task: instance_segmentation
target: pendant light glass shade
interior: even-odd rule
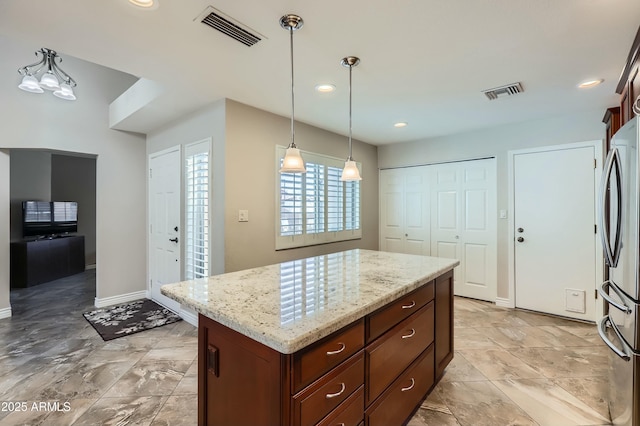
[[[360,173],[355,161],[351,160],[345,161],[345,166],[342,172],[340,180],[343,181],[358,181],[362,180]]]
[[[62,83],[59,89],[53,92],[53,95],[59,98],[66,100],[76,100],[76,97],[70,85],[66,83]]]
[[[295,110],[294,93],[294,77],[293,54],[293,31],[299,29],[303,26],[304,22],[301,17],[291,14],[281,16],[280,23],[281,27],[289,31],[290,37],[291,76],[291,141],[286,150],[285,156],[283,159],[282,166],[279,171],[281,173],[306,173],[305,165],[299,150],[295,144],[294,114]]]
[[[355,162],[352,157],[352,68],[360,63],[360,59],[356,57],[350,56],[342,59],[341,62],[342,65],[349,68],[349,133],[348,146],[349,154],[345,162],[345,166],[340,179],[342,181],[358,181],[362,180],[359,170]]]
[[[40,86],[38,80],[32,75],[25,75],[23,78],[21,83],[18,87],[22,90],[33,93],[44,93],[44,90]]]
[[[54,90],[59,90],[60,88],[59,82],[55,75],[52,72],[48,72],[42,75],[40,82],[40,86],[44,89],[53,91]]]
[[[300,153],[299,149],[292,147],[288,147],[286,151],[285,155],[283,159],[282,166],[279,171],[281,173],[306,173],[304,162]]]

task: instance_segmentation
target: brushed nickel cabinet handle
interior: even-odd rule
[[[415,307],[416,303],[414,300],[413,300],[410,305],[402,305],[402,309],[410,309],[414,307]]]
[[[216,377],[219,377],[219,352],[218,348],[210,344],[207,351],[207,370],[211,373]]]
[[[416,332],[415,329],[412,328],[410,333],[408,335],[404,335],[403,334],[402,339],[405,339],[410,338],[414,336]]]
[[[407,387],[401,388],[401,391],[404,392],[411,390],[415,385],[415,381],[412,377],[411,379],[411,385]]]
[[[339,345],[341,345],[341,348],[337,350],[333,351],[327,351],[326,354],[329,355],[333,355],[341,353],[346,347],[346,345],[344,343],[340,342]]]
[[[330,394],[326,394],[326,399],[329,399],[334,398],[341,395],[345,390],[346,388],[345,383],[341,383],[341,389],[339,392]]]

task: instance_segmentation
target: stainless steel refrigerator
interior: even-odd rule
[[[599,292],[605,301],[605,316],[598,322],[598,331],[603,340],[611,350],[609,354],[609,408],[613,425],[640,426],[640,328],[638,323],[640,310],[639,271],[640,240],[639,236],[640,204],[640,187],[639,118],[635,117],[624,125],[613,137],[604,167],[600,191],[600,231],[609,278],[599,287]]]

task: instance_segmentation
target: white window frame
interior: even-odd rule
[[[329,216],[330,195],[329,184],[336,182],[336,168],[341,171],[344,166],[344,159],[324,155],[300,150],[306,164],[311,165],[315,164],[323,166],[323,179],[321,193],[316,199],[319,205],[318,209],[322,209],[322,215],[315,214],[318,222],[322,222],[323,230],[317,232],[307,231],[308,219],[313,216],[308,213],[307,187],[306,174],[297,174],[301,180],[300,187],[293,191],[300,191],[302,215],[301,224],[295,224],[294,228],[300,227],[300,231],[294,230],[295,235],[281,235],[281,175],[278,171],[281,166],[281,161],[284,156],[286,147],[282,146],[276,146],[275,165],[276,174],[275,191],[275,250],[280,250],[362,238],[362,229],[361,206],[362,193],[361,182],[339,182],[342,186],[341,194],[342,198],[339,212],[342,219],[342,229],[337,231],[329,231],[328,227],[332,222]],[[357,191],[356,204],[352,213],[354,217],[350,221],[347,215],[350,210],[347,195],[349,186],[354,187]],[[350,224],[357,227],[354,229],[343,229]],[[331,176],[332,180],[328,178],[330,167],[332,171]],[[362,171],[362,164],[357,162],[358,167]]]
[[[207,277],[211,274],[211,248],[210,244],[211,226],[211,175],[212,171],[211,144],[211,138],[185,145],[184,156],[184,181],[185,189],[184,210],[185,229],[184,233],[185,239],[184,253],[185,259],[185,279],[193,279]],[[205,191],[199,191],[199,211],[191,211],[190,195],[192,191],[189,173],[189,158],[206,154],[206,194],[201,194]],[[198,229],[192,229],[195,224],[189,222],[198,220],[198,227],[202,232],[195,233]],[[195,255],[202,256],[198,266],[195,261]]]

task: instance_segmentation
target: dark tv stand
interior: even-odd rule
[[[44,283],[85,271],[84,235],[69,235],[14,242],[10,246],[10,283],[11,288],[24,288]]]

